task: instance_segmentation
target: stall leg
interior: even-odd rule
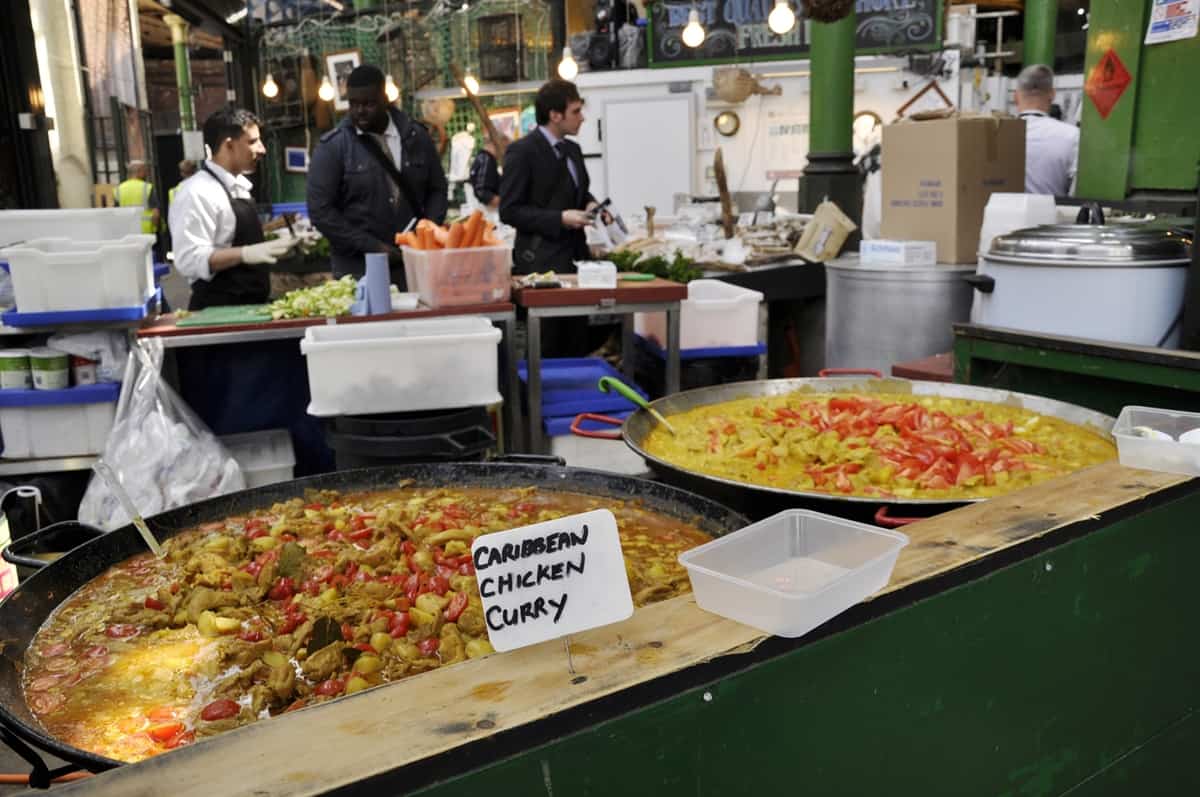
[[[505,407],[503,416],[506,427],[507,453],[523,450],[525,441],[520,429],[520,387],[517,371],[516,330],[515,315],[511,315],[499,323],[502,328],[503,365],[504,371],[503,382],[505,386],[504,395]]]
[[[541,319],[535,308],[530,308],[527,320],[527,331],[528,421],[529,453],[541,453],[543,443],[542,436],[541,402],[542,398],[541,377]]]
[[[666,395],[672,395],[680,391],[680,346],[681,342],[680,335],[680,311],[678,305],[674,305],[674,309],[667,309],[667,336]]]
[[[627,382],[633,383],[635,379],[635,365],[634,314],[628,313],[622,316],[622,346],[621,350],[622,364],[622,370]]]

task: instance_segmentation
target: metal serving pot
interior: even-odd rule
[[[976,291],[970,320],[978,324],[1146,346],[1176,347],[1192,238],[1176,230],[1153,224],[1049,225],[1016,231],[993,239],[989,252],[981,254],[977,273],[967,278]]]
[[[193,527],[304,495],[307,489],[351,491],[388,489],[407,479],[416,487],[512,488],[533,486],[550,491],[570,491],[625,501],[640,500],[645,508],[692,523],[714,537],[746,526],[746,518],[713,501],[669,485],[609,473],[542,464],[515,464],[493,462],[421,464],[338,472],[243,491],[171,510],[147,519],[147,524],[161,541]],[[41,567],[0,605],[0,737],[35,766],[35,775],[45,781],[62,771],[48,772],[28,743],[74,764],[67,771],[81,767],[98,772],[123,763],[69,745],[47,734],[27,707],[21,685],[25,651],[49,615],[74,592],[110,567],[147,549],[132,524],[106,534],[74,522],[50,527],[37,535],[66,536],[76,542],[91,535],[95,537],[49,563],[25,556],[23,564]],[[26,535],[26,548],[37,550],[40,542],[32,535]]]
[[[1108,437],[1114,424],[1113,418],[1088,409],[1047,398],[1003,390],[966,385],[887,378],[829,376],[825,377],[769,380],[728,384],[686,391],[651,402],[649,407],[665,416],[738,399],[779,396],[796,392],[895,393],[974,400],[1022,408],[1089,428]],[[702,493],[759,519],[788,507],[807,506],[840,515],[862,519],[875,518],[886,524],[886,518],[875,511],[883,503],[921,509],[922,514],[931,514],[986,499],[947,500],[912,498],[871,498],[757,485],[710,475],[663,460],[645,450],[645,442],[658,423],[647,409],[638,409],[623,422],[610,418],[607,422],[622,425],[619,435],[600,432],[575,432],[591,436],[619,437],[645,460],[655,473],[665,480]],[[586,416],[600,421],[605,416]]]

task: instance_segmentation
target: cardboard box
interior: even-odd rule
[[[935,241],[939,260],[944,263],[975,263],[985,205],[993,192],[1024,192],[1025,121],[1013,117],[961,116],[919,121],[905,120],[884,127],[882,142],[882,213],[881,234],[882,238]]]
[[[872,239],[860,242],[860,262],[902,266],[916,266],[935,265],[937,261],[937,248],[934,241]]]

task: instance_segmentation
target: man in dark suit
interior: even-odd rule
[[[592,222],[589,212],[598,205],[589,192],[589,179],[580,147],[565,136],[577,134],[584,120],[582,100],[575,85],[567,80],[552,79],[539,89],[535,103],[537,129],[507,147],[500,190],[500,219],[517,230],[514,252],[514,274],[526,274],[551,270],[561,273],[575,272],[574,261],[590,258],[583,229]]]

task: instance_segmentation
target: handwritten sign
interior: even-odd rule
[[[609,510],[593,511],[475,538],[472,551],[489,639],[496,651],[507,651],[626,619],[632,615],[633,606],[615,518]]]
[[[804,56],[810,49],[811,24],[801,18],[796,4],[798,23],[786,34],[778,35],[769,30],[767,19],[774,6],[773,0],[662,0],[649,7],[650,66],[675,66],[685,63],[728,63],[761,60],[793,59]],[[936,48],[941,41],[944,0],[856,0],[856,48],[859,53],[880,53]],[[691,48],[682,43],[682,32],[692,9],[697,11],[706,31],[706,38],[699,48]]]

